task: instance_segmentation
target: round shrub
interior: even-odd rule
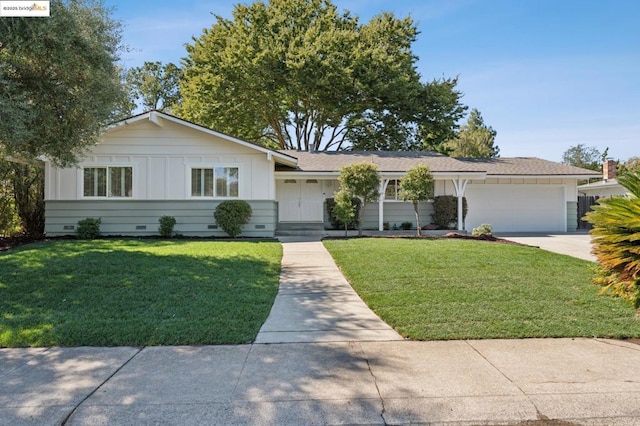
[[[218,205],[214,213],[214,217],[218,225],[232,238],[238,236],[242,230],[242,225],[248,223],[252,213],[251,205],[243,200],[227,200]]]
[[[438,196],[434,197],[434,212],[432,215],[433,222],[441,228],[444,229],[449,229],[456,223],[458,218],[457,213],[457,197],[452,195],[446,195],[442,196]],[[463,197],[463,221],[466,217],[468,209],[466,197]]]
[[[481,225],[477,227],[472,230],[472,236],[492,235],[492,226],[489,224],[481,224]]]
[[[101,218],[86,218],[77,222],[77,236],[79,239],[88,240],[94,239],[100,236],[100,232]]]
[[[171,238],[174,233],[174,227],[176,223],[176,219],[171,216],[162,216],[159,220],[159,232],[162,237],[167,238]]]

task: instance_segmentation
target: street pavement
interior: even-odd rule
[[[236,425],[392,424],[523,425],[640,425],[640,347],[631,341],[599,339],[536,339],[415,342],[404,340],[374,315],[364,310],[338,271],[320,242],[285,240],[281,287],[270,316],[254,344],[231,346],[25,348],[21,349],[0,349],[0,425],[84,425],[195,424]]]

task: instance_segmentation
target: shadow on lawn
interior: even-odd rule
[[[229,252],[229,242],[221,246],[205,243],[192,243],[185,241],[162,241],[152,242],[131,240],[114,243],[108,241],[44,243],[27,246],[0,256],[0,346],[94,346],[245,343],[253,341],[261,325],[267,317],[278,289],[279,259],[270,262],[269,256],[253,255],[244,242],[242,248]]]

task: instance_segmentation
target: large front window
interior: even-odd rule
[[[132,177],[133,173],[132,167],[88,167],[83,169],[83,195],[86,197],[132,197],[132,193],[133,181]]]
[[[217,167],[213,168],[191,168],[191,196],[198,197],[224,197],[237,198],[239,195],[239,188],[238,179],[239,173],[237,167]]]

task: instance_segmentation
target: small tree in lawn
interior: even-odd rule
[[[425,165],[419,165],[409,169],[406,175],[400,182],[400,190],[399,195],[403,201],[412,201],[415,212],[417,235],[421,236],[421,230],[418,207],[420,202],[428,201],[433,195],[433,178],[429,168]]]
[[[380,179],[377,167],[375,164],[365,162],[346,166],[341,169],[341,173],[339,177],[339,181],[341,186],[340,190],[345,191],[352,196],[361,200],[361,208],[359,212],[358,222],[359,226],[359,236],[362,235],[364,213],[367,202],[374,202],[378,200],[379,194],[379,181]]]
[[[595,279],[596,283],[603,286],[603,292],[609,291],[615,296],[621,297],[632,302],[636,308],[640,308],[640,170],[620,175],[617,180],[630,192],[630,195],[601,199],[586,216],[586,220],[593,225],[591,232],[594,247],[592,252],[596,255],[599,265],[599,272]]]
[[[352,202],[352,198],[350,194],[345,190],[341,190],[336,193],[334,198],[335,204],[333,208],[333,214],[339,222],[344,224],[345,232],[345,237],[348,236],[348,229],[349,223],[351,223],[355,216],[355,206]]]

